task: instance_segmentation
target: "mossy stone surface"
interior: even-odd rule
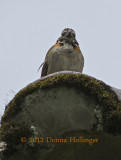
[[[8,119],[12,117],[21,111],[19,110],[23,109],[21,108],[20,105],[23,101],[26,96],[31,94],[36,91],[40,89],[43,90],[57,86],[65,85],[71,87],[77,88],[77,90],[80,90],[89,96],[92,96],[95,101],[102,106],[103,114],[103,118],[105,122],[105,128],[111,129],[112,127],[112,130],[121,132],[120,122],[121,118],[121,103],[118,99],[117,95],[111,90],[110,86],[107,85],[101,81],[89,76],[82,74],[74,74],[68,73],[64,74],[63,73],[52,76],[51,76],[42,80],[41,79],[36,81],[35,83],[32,83],[20,91],[8,105],[8,106],[2,118],[2,123],[10,120]],[[115,123],[116,123],[116,125],[112,124]]]
[[[14,146],[15,145],[21,144],[20,140],[20,137],[24,135],[28,137],[35,136],[40,136],[44,137],[51,136],[61,136],[65,133],[68,132],[81,130],[82,131],[88,131],[91,135],[91,132],[96,132],[100,131],[115,135],[121,134],[121,103],[114,91],[107,85],[103,82],[94,78],[84,74],[66,72],[65,74],[61,72],[56,74],[45,77],[34,82],[30,84],[26,87],[21,90],[8,105],[2,118],[2,123],[0,131],[1,140],[7,142],[10,146],[14,138]],[[36,127],[34,131],[30,130],[32,126]],[[14,137],[11,136],[15,134]]]

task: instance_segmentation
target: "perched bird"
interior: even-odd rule
[[[42,77],[55,72],[62,71],[74,71],[83,73],[82,72],[84,64],[84,58],[81,51],[78,43],[76,39],[76,35],[74,30],[72,29],[66,28],[62,31],[61,35],[60,39],[59,37],[55,45],[50,48],[46,55],[45,60],[41,65],[38,70],[39,70],[42,65],[43,65],[42,69],[41,76]]]

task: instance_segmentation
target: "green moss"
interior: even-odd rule
[[[121,104],[116,95],[110,88],[110,87],[101,81],[83,74],[72,74],[66,73],[68,74],[62,74],[56,75],[52,77],[47,77],[49,78],[39,81],[39,80],[29,85],[25,88],[20,91],[8,105],[8,106],[2,118],[2,126],[4,122],[8,122],[11,117],[16,114],[21,110],[20,105],[23,101],[25,97],[29,94],[30,94],[39,89],[44,89],[54,87],[59,85],[73,86],[78,88],[78,90],[81,90],[90,96],[90,95],[100,104],[101,104],[103,112],[104,128],[107,130],[117,131],[117,130],[121,132],[121,121],[118,120],[121,119]],[[114,122],[115,120],[115,124]]]
[[[5,142],[6,142],[9,147],[9,143],[10,144],[14,146],[15,144],[19,144],[21,143],[22,145],[21,138],[23,137],[27,137],[27,138],[31,136],[33,133],[33,132],[28,125],[27,125],[23,123],[24,124],[19,124],[19,125],[17,124],[6,123],[2,124],[0,132],[0,139]]]

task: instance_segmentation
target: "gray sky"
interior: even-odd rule
[[[103,81],[109,85],[121,89],[121,77],[120,73],[121,65],[121,0],[60,0],[62,1],[54,0],[0,0],[0,76],[0,109],[3,112],[4,105],[9,101],[14,94],[12,93],[11,89],[16,93],[21,89],[30,83],[34,81],[40,77],[41,71],[37,74],[37,70],[39,66],[44,60],[46,54],[48,50],[56,41],[60,35],[62,30],[67,27],[71,28],[75,30],[77,36],[77,40],[79,43],[85,59],[85,64],[83,72],[84,73],[92,76]]]

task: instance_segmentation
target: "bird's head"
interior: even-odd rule
[[[62,31],[61,35],[62,37],[67,38],[75,38],[76,35],[74,30],[69,28],[66,28]]]
[[[58,38],[57,43],[63,44],[68,43],[68,44],[73,46],[74,47],[79,45],[76,39],[76,34],[74,30],[69,28],[66,28],[62,31],[61,36],[62,37]]]

